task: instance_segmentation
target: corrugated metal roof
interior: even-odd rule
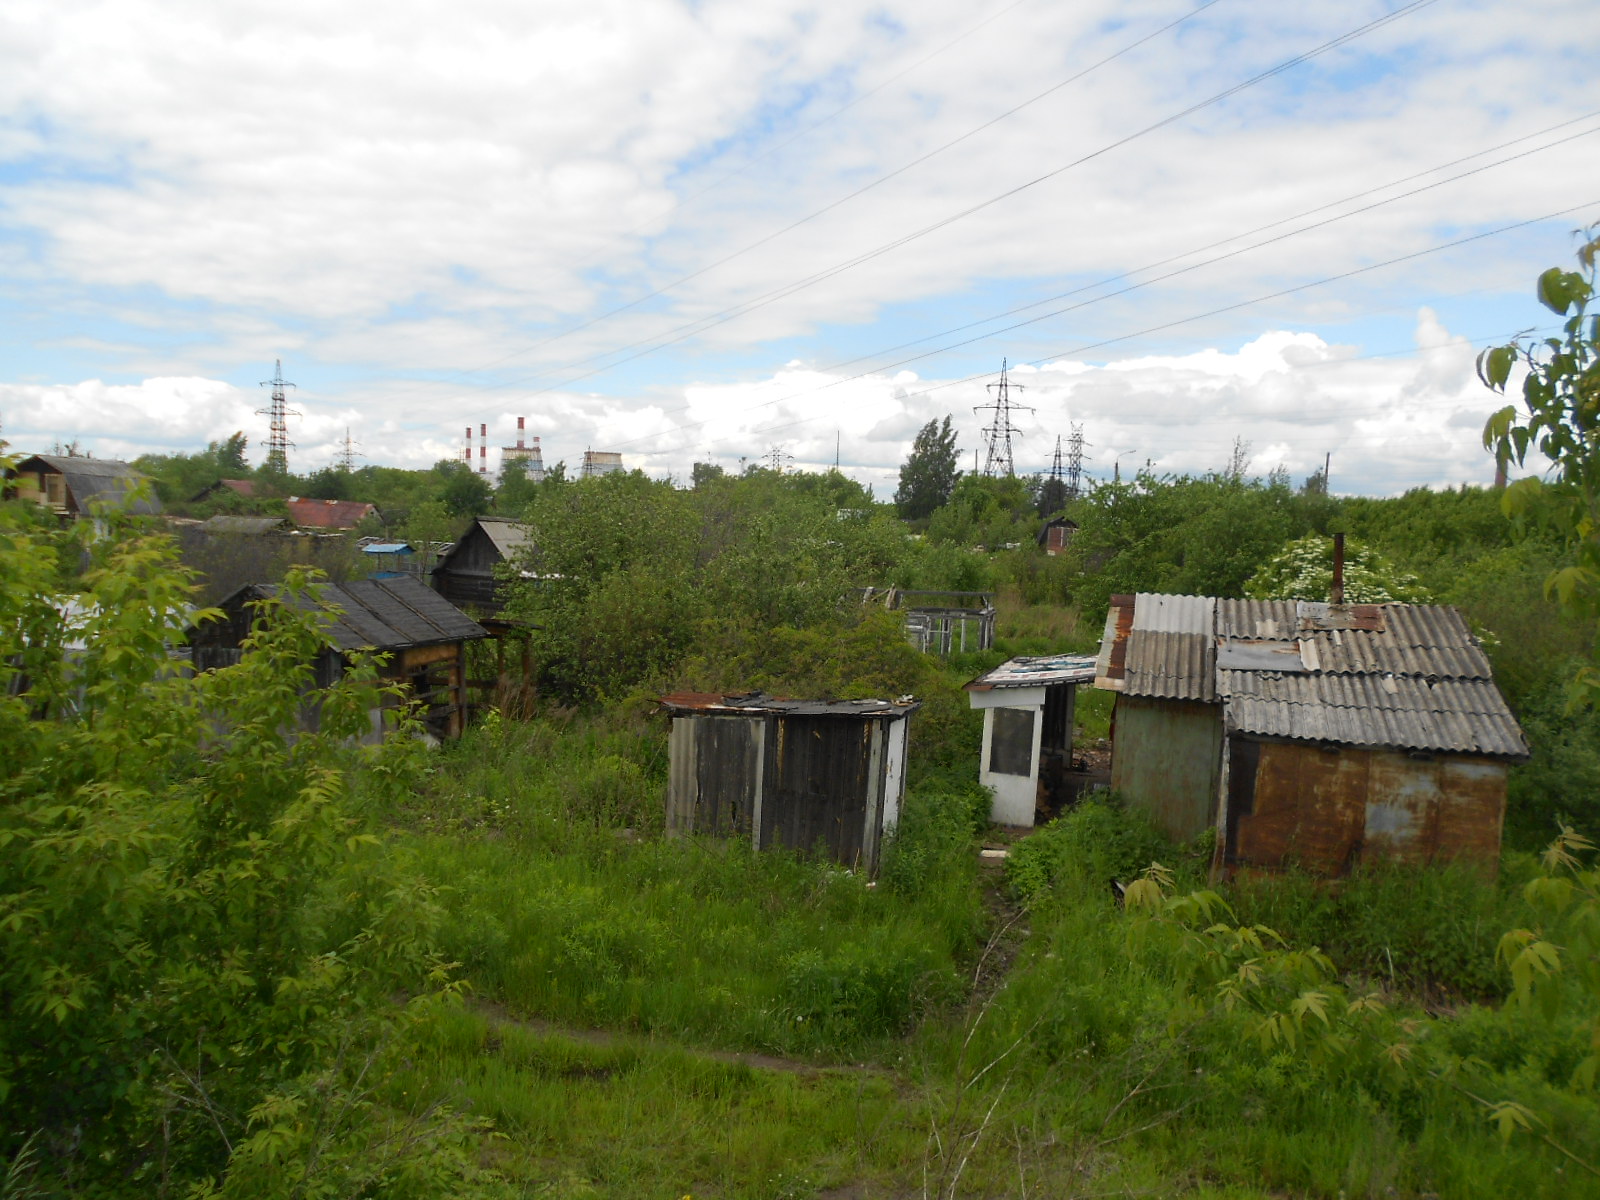
[[[1215,699],[1215,647],[1213,638],[1207,634],[1140,630],[1136,627],[1127,640],[1124,692],[1128,695],[1209,702]]]
[[[303,610],[340,610],[329,628],[330,641],[341,651],[361,649],[393,650],[488,637],[486,630],[421,582],[408,576],[323,585],[319,602],[302,595],[297,603]],[[278,596],[280,589],[274,585],[250,585],[240,591],[254,598]],[[228,608],[234,597],[222,603]]]
[[[232,533],[250,535],[261,535],[273,533],[284,529],[286,522],[283,518],[218,514],[210,517],[202,523],[202,528],[209,533]]]
[[[750,714],[769,713],[784,715],[828,716],[895,719],[909,715],[920,707],[920,702],[908,697],[895,700],[812,701],[773,697],[761,692],[728,695],[715,693],[680,692],[661,697],[659,702],[663,708],[672,713]]]
[[[1414,677],[1312,675],[1297,676],[1224,671],[1221,683],[1227,729],[1250,734],[1362,746],[1481,754],[1520,759],[1528,755],[1527,743],[1494,684],[1486,680],[1432,682]]]
[[[1364,605],[1360,613],[1308,614],[1294,601],[1217,600],[1206,634],[1192,632],[1200,598],[1139,594],[1127,639],[1125,693],[1153,698],[1224,701],[1226,727],[1244,733],[1351,745],[1484,754],[1509,758],[1526,758],[1527,742],[1491,678],[1490,663],[1459,612],[1446,606]],[[1120,610],[1112,608],[1101,663],[1107,664]],[[1274,671],[1279,649],[1299,660]],[[1349,615],[1353,628],[1316,628]]]
[[[1039,657],[1018,657],[1010,660],[964,685],[967,690],[980,691],[1002,688],[1034,687],[1068,683],[1076,684],[1090,682],[1094,679],[1096,671],[1096,657],[1083,655],[1056,655]]]
[[[286,503],[286,508],[295,524],[305,527],[338,529],[353,528],[369,515],[377,513],[375,507],[369,503],[351,500],[331,500],[291,497]]]
[[[1195,634],[1212,635],[1214,627],[1214,613],[1217,602],[1213,597],[1138,593],[1135,600],[1132,630],[1136,632],[1146,631],[1162,633]]]

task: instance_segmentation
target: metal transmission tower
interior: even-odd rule
[[[779,445],[773,445],[766,456],[768,469],[778,474],[784,473],[786,464],[792,462],[793,458]]]
[[[994,393],[994,399],[988,404],[974,407],[974,413],[993,410],[994,417],[982,432],[988,449],[982,474],[989,476],[1004,475],[1008,477],[1015,475],[1011,439],[1023,435],[1011,424],[1011,413],[1016,410],[1033,412],[1031,408],[1012,404],[1009,393],[1012,386],[1020,391],[1025,389],[1020,385],[1010,385],[1007,372],[1008,364],[1004,359],[999,383],[985,386]]]
[[[350,435],[350,430],[347,425],[345,437],[340,444],[341,448],[335,457],[335,466],[337,470],[348,473],[354,469],[354,458],[366,456],[355,449],[359,443],[354,442]]]
[[[1064,489],[1061,438],[1058,434],[1056,441],[1052,465],[1048,477],[1051,482],[1061,484]]]
[[[275,377],[271,380],[262,382],[259,386],[272,388],[270,405],[267,409],[257,410],[257,415],[269,416],[269,437],[267,441],[266,466],[277,473],[287,474],[287,451],[293,444],[288,440],[286,422],[288,415],[301,416],[299,412],[287,409],[285,405],[285,389],[297,386],[282,379],[281,360],[275,360]]]
[[[1069,455],[1066,482],[1066,495],[1069,501],[1079,497],[1081,490],[1082,468],[1086,443],[1083,436],[1083,427],[1081,423],[1073,423],[1071,438],[1069,442]],[[1059,440],[1058,438],[1057,461],[1059,465]]]

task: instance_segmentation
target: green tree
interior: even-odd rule
[[[895,502],[902,517],[909,520],[924,519],[948,502],[961,473],[957,468],[958,450],[955,434],[951,427],[951,418],[948,414],[942,421],[930,420],[917,435],[908,458],[901,468]]]
[[[1515,367],[1523,368],[1522,410],[1509,404],[1490,417],[1484,429],[1484,443],[1502,467],[1524,464],[1529,450],[1535,449],[1554,465],[1549,481],[1533,477],[1520,479],[1504,490],[1505,511],[1517,518],[1544,523],[1560,535],[1571,561],[1549,574],[1545,587],[1564,607],[1589,623],[1592,635],[1600,635],[1600,312],[1590,314],[1596,291],[1596,260],[1600,253],[1600,238],[1592,228],[1578,252],[1579,272],[1552,267],[1539,276],[1536,293],[1540,303],[1564,319],[1561,334],[1538,341],[1520,340],[1484,351],[1478,358],[1479,376],[1490,389],[1504,394]],[[1591,703],[1600,697],[1600,665],[1585,665],[1574,681],[1573,699]],[[1600,653],[1600,639],[1592,651]]]
[[[189,587],[168,539],[113,526],[108,536],[81,538],[93,559],[76,604],[64,607],[55,589],[51,547],[0,505],[0,991],[0,1157],[10,1162],[32,1138],[36,1194],[265,1196],[370,1194],[386,1180],[411,1178],[417,1195],[476,1192],[471,1127],[389,1091],[414,1023],[427,1019],[441,978],[431,949],[438,912],[430,887],[406,874],[357,820],[348,800],[353,738],[369,730],[377,668],[358,654],[346,678],[317,694],[319,728],[296,731],[317,655],[328,643],[323,621],[292,600],[311,585],[303,575],[288,581],[290,602],[264,605],[237,665],[200,674],[175,669],[166,647],[182,641]],[[414,784],[414,742],[404,738],[363,753],[378,779]],[[405,1007],[393,1002],[402,989],[424,997]]]
[[[1327,602],[1331,594],[1334,565],[1333,540],[1313,533],[1286,545],[1266,561],[1244,584],[1244,594],[1255,599],[1292,599]],[[1434,598],[1415,575],[1401,570],[1374,549],[1352,540],[1346,546],[1344,569],[1344,597],[1347,603],[1429,603]]]
[[[522,460],[512,459],[504,463],[498,487],[494,496],[494,507],[498,513],[509,516],[520,516],[532,500],[538,486],[529,476],[526,463]]]
[[[473,471],[464,462],[448,459],[437,462],[431,471],[438,484],[436,495],[452,516],[463,518],[482,515],[488,512],[493,496],[493,492],[487,479]]]

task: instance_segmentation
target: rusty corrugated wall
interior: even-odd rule
[[[1181,841],[1190,839],[1215,822],[1222,722],[1219,704],[1155,699],[1119,695],[1115,705],[1111,786],[1125,797],[1130,806],[1147,813],[1166,837]]]
[[[1297,866],[1322,875],[1345,875],[1365,856],[1422,864],[1456,858],[1481,862],[1493,871],[1498,861],[1506,795],[1507,763],[1489,758],[1408,754],[1403,752],[1266,741],[1235,735],[1229,738],[1228,789],[1222,864],[1226,871]]]

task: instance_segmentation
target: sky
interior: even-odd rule
[[[1016,472],[1045,471],[1079,427],[1087,475],[1222,470],[1239,444],[1256,473],[1285,468],[1296,481],[1330,461],[1333,491],[1368,494],[1490,480],[1480,429],[1499,401],[1475,377],[1478,350],[1556,321],[1532,296],[1541,269],[1572,264],[1577,230],[1600,221],[1600,10],[1593,0],[1359,0],[1290,5],[1264,0],[829,0],[568,0],[272,0],[8,0],[0,9],[0,435],[22,452],[71,445],[104,458],[196,450],[241,429],[259,462],[275,363],[291,382],[290,469],[306,473],[331,465],[348,430],[360,462],[419,468],[462,453],[464,427],[488,424],[493,448],[511,442],[519,415],[551,464],[606,449],[653,476],[686,479],[695,461],[840,468],[887,500],[917,430],[950,414],[970,469],[1007,362]]]

